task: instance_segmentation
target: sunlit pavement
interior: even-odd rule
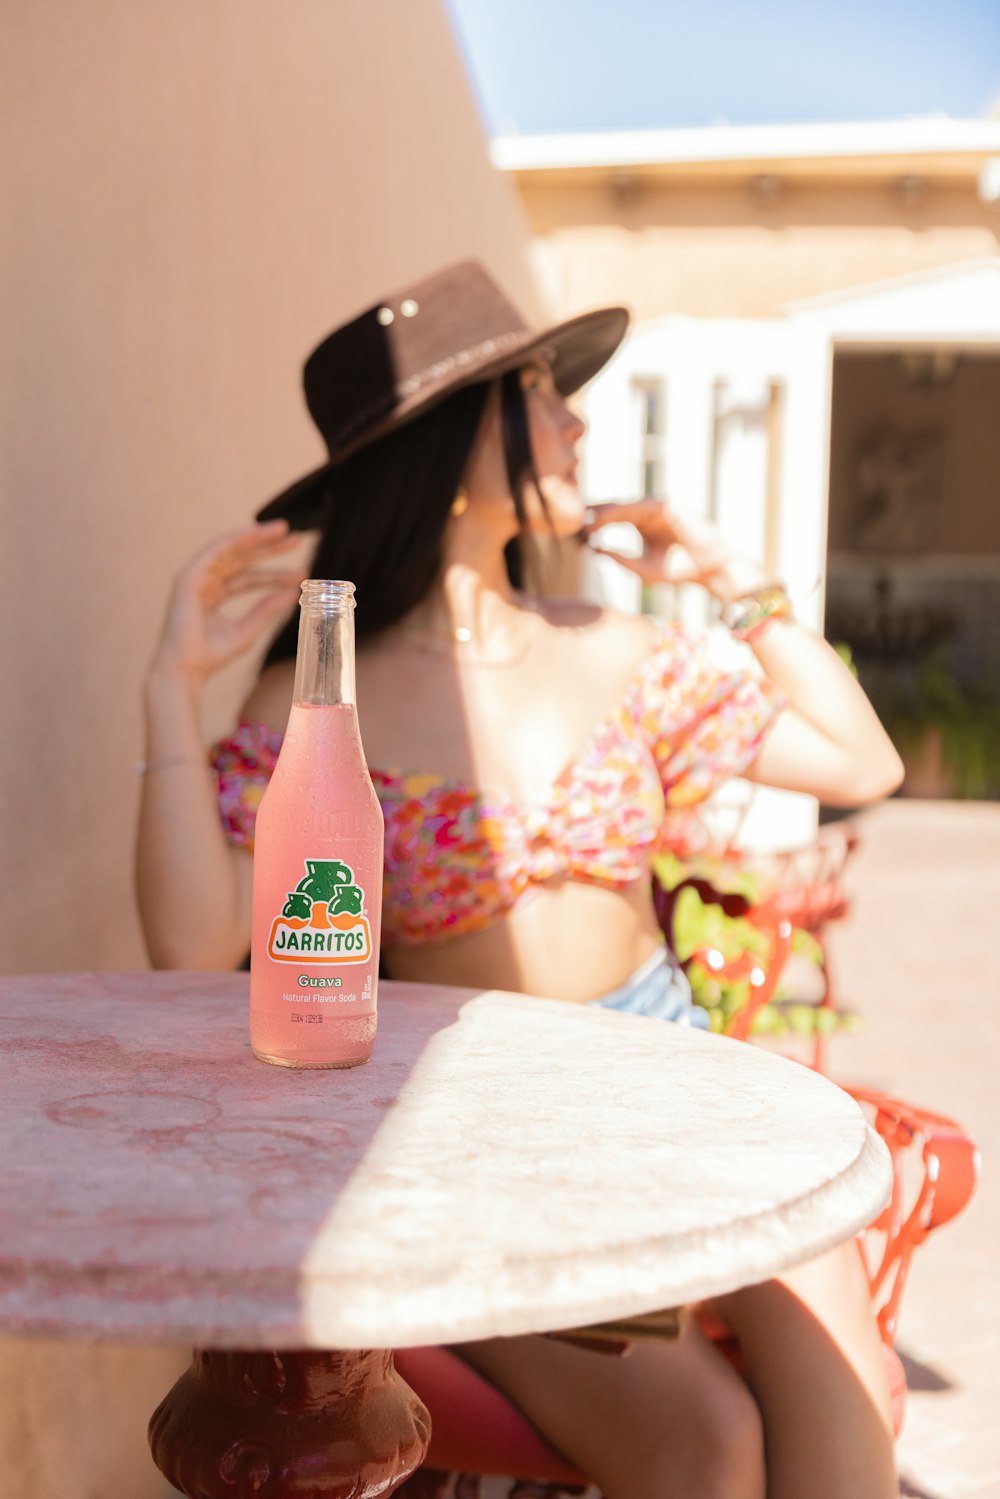
[[[861,1031],[834,1041],[830,1069],[835,1077],[878,1087],[958,1119],[977,1139],[984,1156],[984,1180],[966,1213],[918,1251],[903,1302],[897,1346],[908,1364],[911,1392],[900,1452],[904,1494],[940,1499],[1000,1499],[1000,1194],[994,1165],[1000,1145],[1000,805],[894,800],[856,819],[863,842],[846,874],[854,911],[829,938],[843,1002],[864,1016]]]

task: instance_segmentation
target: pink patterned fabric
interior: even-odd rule
[[[502,917],[539,882],[564,878],[621,886],[648,878],[652,854],[679,845],[687,810],[703,800],[719,782],[746,769],[755,759],[763,736],[784,700],[768,681],[742,672],[724,673],[708,662],[699,643],[677,625],[665,626],[619,706],[601,722],[558,777],[544,803],[531,804],[495,797],[433,773],[371,770],[386,825],[383,931],[386,942],[413,944],[445,939],[486,927]],[[212,762],[218,774],[220,815],[231,841],[252,850],[256,811],[277,758],[282,736],[258,723],[242,722],[234,735],[214,746]]]

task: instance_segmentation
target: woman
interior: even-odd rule
[[[478,265],[455,266],[334,331],[305,365],[306,399],[329,448],[329,461],[264,508],[259,524],[213,542],[179,575],[146,686],[147,756],[139,839],[139,898],[150,954],[159,967],[232,968],[247,952],[253,815],[289,714],[294,660],[294,595],[303,573],[286,565],[291,529],[319,529],[311,575],[350,577],[357,585],[359,707],[366,751],[386,818],[385,959],[394,978],[515,989],[690,1021],[693,1011],[666,959],[650,896],[650,858],[669,842],[678,814],[731,774],[853,805],[887,794],[900,781],[900,763],[857,683],[824,641],[794,620],[783,592],[708,526],[651,501],[584,512],[576,481],[576,448],[585,428],[564,400],[609,358],[627,326],[623,309],[603,309],[538,334],[527,327]],[[712,1309],[740,1335],[747,1369],[744,1384],[692,1325],[675,1345],[642,1345],[618,1361],[545,1339],[496,1340],[461,1348],[462,1355],[513,1399],[549,1439],[595,1479],[608,1499],[677,1496],[728,1499],[886,1499],[897,1492],[881,1351],[857,1254],[851,1245],[778,1280],[720,1298]],[[718,672],[684,632],[578,603],[531,598],[520,588],[525,552],[536,535],[595,537],[610,519],[632,520],[645,540],[644,576],[696,579],[718,599],[734,632],[749,643],[762,671]],[[204,681],[286,615],[234,736],[216,748],[217,780],[206,775],[198,708]],[[221,606],[249,591],[258,601],[237,621]]]

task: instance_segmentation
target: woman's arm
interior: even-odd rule
[[[249,939],[251,862],[245,851],[229,845],[218,814],[216,782],[206,755],[201,722],[201,694],[209,676],[254,645],[266,628],[292,607],[303,570],[267,566],[296,544],[283,520],[263,526],[249,527],[216,540],[185,567],[173,585],[163,630],[144,684],[146,747],[136,855],[136,881],[140,918],[151,961],[157,968],[228,969],[237,966],[247,949]],[[250,591],[260,595],[250,610],[237,619],[222,611],[226,602]]]
[[[749,643],[766,675],[781,691],[788,701],[764,739],[755,761],[743,774],[756,783],[810,793],[829,804],[855,806],[886,796],[900,784],[903,764],[856,679],[838,655],[819,635],[786,615],[773,617],[754,633]],[[587,536],[614,520],[634,523],[646,542],[644,555],[636,559],[605,551],[648,582],[698,582],[725,604],[767,585],[764,569],[729,546],[715,527],[700,518],[685,516],[655,499],[595,507]]]
[[[744,775],[755,783],[811,793],[828,805],[859,806],[889,795],[902,782],[903,764],[858,682],[831,646],[813,631],[786,616],[770,620],[750,642],[766,676],[786,695],[787,703],[763,741],[759,754]]]

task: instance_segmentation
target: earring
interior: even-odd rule
[[[458,517],[465,513],[469,505],[468,495],[464,487],[460,487],[451,506],[451,516]]]

